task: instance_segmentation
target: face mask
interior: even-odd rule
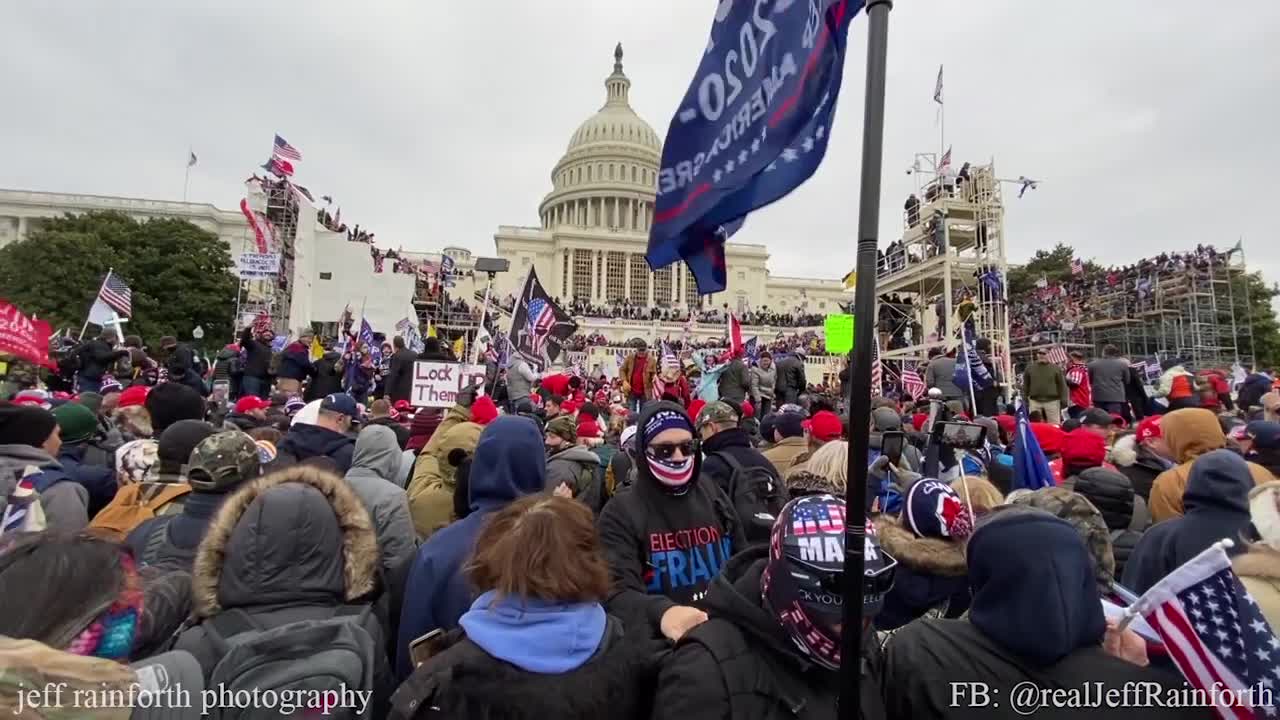
[[[663,460],[651,457],[646,454],[645,458],[648,464],[651,474],[662,484],[671,487],[679,487],[688,483],[692,476],[694,461],[693,457],[686,457],[679,461],[669,460]]]

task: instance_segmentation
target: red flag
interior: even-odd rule
[[[743,345],[741,327],[739,322],[735,315],[731,312],[729,321],[730,343],[730,357],[737,357],[743,354]]]
[[[20,359],[52,368],[57,368],[48,356],[48,341],[51,329],[47,322],[40,320],[32,320],[20,312],[15,306],[4,300],[0,300],[0,353],[10,354]]]

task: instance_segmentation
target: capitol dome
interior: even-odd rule
[[[540,205],[539,212],[544,229],[565,225],[583,227],[600,227],[618,230],[647,231],[655,194],[657,174],[661,156],[661,139],[649,124],[635,113],[629,102],[630,81],[622,70],[622,46],[615,47],[613,72],[605,79],[606,97],[604,105],[574,132],[564,153],[551,172],[552,190]]]

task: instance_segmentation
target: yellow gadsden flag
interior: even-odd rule
[[[856,270],[852,270],[843,277],[843,285],[845,290],[854,289],[856,285]]]
[[[456,358],[461,358],[465,348],[465,340],[464,336],[460,336],[453,342],[453,353]]]
[[[310,360],[315,361],[321,359],[324,354],[324,349],[319,340],[318,336],[313,337],[313,341],[310,347],[309,352]]]
[[[435,325],[429,321],[427,330],[426,337],[431,338],[437,338],[437,330]]]

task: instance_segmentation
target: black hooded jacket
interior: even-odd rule
[[[1150,521],[1150,517],[1144,501],[1136,495],[1128,478],[1121,473],[1102,467],[1096,467],[1083,471],[1074,477],[1074,491],[1086,497],[1103,516],[1111,537],[1115,562],[1115,577],[1122,577],[1125,565]]]
[[[610,614],[619,617],[628,628],[659,627],[662,614],[675,605],[689,605],[702,598],[711,582],[734,552],[737,524],[730,502],[715,483],[699,476],[700,466],[695,458],[693,477],[680,494],[670,491],[653,478],[644,459],[645,448],[640,442],[646,424],[658,410],[669,409],[684,413],[680,405],[663,401],[648,404],[639,418],[637,440],[641,461],[637,463],[635,484],[617,493],[604,507],[598,521],[599,535],[610,567],[613,589],[607,605]]]
[[[761,579],[768,557],[768,547],[753,547],[733,557],[712,585],[702,606],[710,619],[687,633],[663,664],[652,720],[740,720],[838,718],[839,675],[806,659],[762,601]],[[883,718],[877,676],[878,658],[872,656],[864,666],[861,697],[863,718]],[[871,642],[867,653],[878,646]]]
[[[297,423],[290,427],[288,432],[278,445],[278,459],[283,458],[282,465],[289,465],[315,457],[327,457],[333,460],[340,472],[344,473],[349,470],[354,452],[355,440],[347,435],[316,425]]]
[[[1136,443],[1136,438],[1130,436],[1118,440],[1112,452],[1112,458],[1118,470],[1129,479],[1136,495],[1145,501],[1149,501],[1152,488],[1157,477],[1174,465],[1165,462],[1148,448]]]
[[[1280,449],[1271,448],[1259,449],[1255,447],[1253,451],[1248,455],[1247,460],[1263,467],[1269,471],[1280,481]]]
[[[1039,510],[1010,508],[1002,510],[981,525],[968,542],[969,577],[974,593],[969,618],[951,620],[925,619],[909,624],[896,633],[886,646],[882,678],[882,691],[889,717],[919,720],[962,718],[1018,718],[1026,715],[1027,706],[1015,706],[1014,687],[1029,681],[1044,690],[1078,691],[1088,683],[1101,683],[1104,691],[1135,682],[1157,682],[1166,690],[1181,686],[1181,679],[1154,668],[1143,668],[1107,654],[1101,647],[1105,623],[1090,557],[1082,539],[1068,523]],[[1034,717],[1079,718],[1081,708],[1039,706]],[[1204,717],[1202,708],[1189,712],[1161,709],[1161,716]],[[987,683],[988,697],[964,694],[973,686],[961,683]],[[1131,717],[1133,709],[1120,714],[1102,714],[1097,717]]]
[[[1245,459],[1233,451],[1223,448],[1200,456],[1192,465],[1183,496],[1184,515],[1161,522],[1148,529],[1132,552],[1122,578],[1122,584],[1136,593],[1143,593],[1173,570],[1223,538],[1238,539],[1240,531],[1250,522],[1248,495],[1255,483]]]
[[[804,393],[807,387],[803,360],[797,356],[791,356],[783,358],[776,363],[775,399],[776,407],[789,403],[793,404],[798,403],[800,394]]]
[[[315,372],[304,394],[304,400],[308,402],[323,398],[330,394],[342,392],[342,375],[337,368],[337,363],[341,357],[340,353],[333,351],[328,351],[319,359],[314,362],[313,367]]]
[[[949,618],[958,617],[969,607],[970,593],[963,544],[943,538],[917,536],[897,519],[882,517],[876,520],[881,547],[898,561],[893,588],[886,594],[883,607],[876,618],[876,629],[889,630],[898,628],[932,611]]]

